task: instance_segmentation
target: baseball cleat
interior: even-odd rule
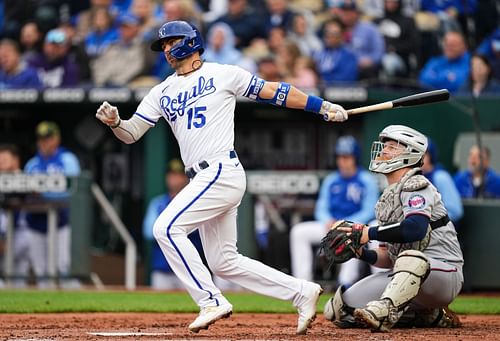
[[[202,308],[197,318],[189,325],[188,329],[192,332],[197,333],[203,329],[208,329],[209,326],[214,323],[218,320],[224,318],[228,318],[232,313],[232,305],[227,304],[220,306],[211,306]]]
[[[322,294],[323,290],[319,285],[313,283],[314,287],[312,294],[308,297],[304,297],[302,302],[297,306],[299,315],[297,328],[296,335],[304,335],[307,333],[307,329],[309,328],[316,317],[316,310],[320,295]]]
[[[355,321],[371,329],[372,332],[389,332],[393,324],[389,320],[390,309],[392,304],[389,300],[383,299],[384,300],[373,301],[369,302],[366,308],[359,308],[354,310]]]

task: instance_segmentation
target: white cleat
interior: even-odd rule
[[[311,293],[310,296],[304,297],[302,302],[297,306],[299,315],[297,328],[296,335],[304,335],[307,333],[307,329],[309,328],[316,317],[316,310],[320,295],[322,294],[323,290],[318,284],[313,284],[314,288]]]
[[[192,332],[197,333],[203,329],[208,329],[209,326],[214,323],[218,320],[224,318],[228,318],[232,313],[232,304],[225,304],[227,305],[215,306],[211,306],[203,308],[200,312],[197,318],[189,325],[188,329]]]

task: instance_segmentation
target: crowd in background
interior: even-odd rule
[[[173,72],[162,55],[149,50],[149,43],[156,38],[158,28],[166,21],[185,20],[201,28],[205,41],[204,60],[238,65],[271,81],[282,79],[302,89],[314,89],[360,81],[370,85],[405,86],[427,88],[446,88],[453,92],[472,91],[476,94],[500,90],[500,44],[499,7],[496,1],[422,0],[292,0],[101,0],[79,1],[44,0],[0,0],[0,88],[37,88],[101,86],[112,87],[149,87]]]

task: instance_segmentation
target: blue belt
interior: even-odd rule
[[[185,173],[188,177],[189,179],[193,179],[197,173],[197,172],[193,167],[189,167],[191,168],[186,169]],[[209,165],[207,161],[203,160],[198,163],[198,168],[199,166],[200,170],[203,170],[209,167]],[[237,158],[237,156],[236,151],[232,150],[229,153],[229,158],[232,159]]]

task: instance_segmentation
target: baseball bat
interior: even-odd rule
[[[400,107],[404,107],[413,106],[432,103],[449,100],[450,95],[448,89],[441,89],[439,90],[429,91],[399,98],[394,100],[380,103],[372,105],[347,110],[347,114],[351,115],[374,111],[390,109]]]

